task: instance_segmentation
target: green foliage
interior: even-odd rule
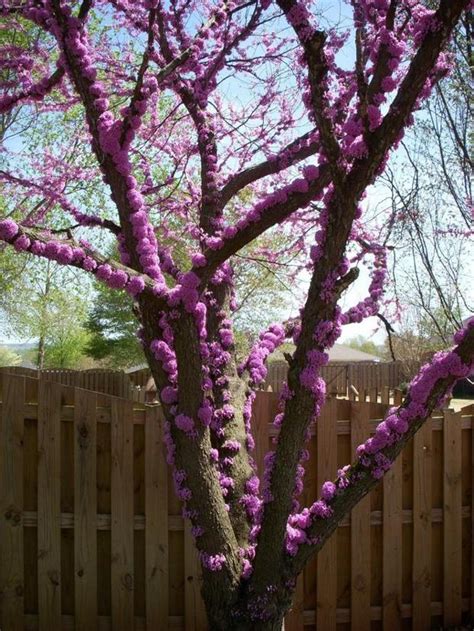
[[[51,333],[45,346],[45,353],[44,368],[51,368],[78,369],[89,367],[85,351],[89,336],[86,330],[82,328],[71,328],[66,326],[54,329]]]
[[[146,362],[145,358],[136,334],[138,324],[133,312],[133,300],[126,294],[109,288],[103,284],[97,283],[96,288],[96,296],[85,327],[89,333],[89,338],[85,348],[87,355],[112,368],[123,368]]]
[[[46,260],[6,250],[0,253],[0,309],[4,332],[18,338],[38,340],[39,350],[37,358],[40,367],[46,359],[51,367],[53,360],[61,362],[57,368],[78,360],[78,349],[82,347],[78,340],[84,340],[84,331],[83,326],[87,311],[87,298],[91,286],[73,269],[60,267]],[[72,353],[70,361],[65,359],[63,348],[68,347]],[[52,360],[47,359],[48,347],[52,352]],[[75,340],[74,344],[67,340]]]
[[[354,349],[374,355],[380,357],[384,356],[384,349],[376,344],[372,340],[365,338],[362,334],[357,336],[343,343],[347,346]]]
[[[20,355],[9,349],[5,347],[0,347],[0,367],[4,367],[13,366],[17,365],[21,363],[21,359]]]

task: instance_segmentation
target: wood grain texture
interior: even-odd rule
[[[432,428],[431,419],[428,419],[423,426],[414,437],[413,462],[413,544],[414,551],[413,558],[413,629],[431,629],[431,614],[430,607],[432,578],[431,574],[432,514]]]
[[[146,589],[146,621],[147,631],[154,631],[158,629],[166,629],[168,621],[169,546],[168,541],[168,488],[167,484],[168,472],[162,430],[163,417],[159,407],[149,407],[146,412],[145,427],[145,567]]]
[[[401,627],[402,618],[401,614],[402,572],[402,456],[400,455],[395,461],[390,469],[383,478],[383,625],[384,631],[398,631]]]
[[[304,624],[304,574],[300,574],[298,577],[291,608],[285,619],[285,631],[302,631]]]
[[[74,581],[75,592],[76,631],[89,631],[97,626],[97,482],[96,476],[97,470],[97,427],[96,416],[97,398],[95,393],[80,389],[75,389],[74,426]]]
[[[444,410],[444,441],[443,445],[444,455],[443,493],[444,525],[443,535],[444,543],[444,587],[443,591],[444,609],[444,626],[449,627],[461,625],[462,609],[462,448],[460,414],[456,414],[453,410]]]
[[[61,542],[60,522],[61,518],[60,503],[61,480],[60,461],[60,431],[61,385],[48,381],[39,380],[38,389],[38,590],[39,624],[40,631],[49,631],[60,628],[61,614]]]
[[[201,631],[201,629],[207,629],[207,620],[204,603],[201,594],[201,568],[197,550],[194,543],[194,539],[191,533],[191,525],[189,520],[185,520],[184,531],[184,564],[185,586],[185,601],[184,624],[185,631]]]
[[[0,375],[2,389],[3,407],[0,419],[0,628],[10,631],[20,631],[23,627],[24,603],[24,591],[23,514],[24,502],[23,479],[23,452],[24,422],[23,413],[25,397],[25,380],[22,376]]]
[[[351,624],[353,629],[364,631],[370,631],[370,608],[371,572],[370,511],[370,494],[360,501],[358,505],[351,511]],[[369,416],[370,404],[351,403],[351,454],[354,459],[357,447],[366,440],[369,435]]]
[[[337,572],[334,570],[337,566],[337,532],[327,541],[317,556],[317,569],[318,577],[325,577],[317,581],[316,628],[328,631],[335,631],[336,627]],[[325,481],[334,479],[337,473],[337,436],[336,432],[337,422],[337,399],[328,399],[316,424],[316,430],[318,450],[317,469],[317,484],[319,490]]]
[[[133,470],[133,424],[129,421],[133,414],[133,402],[112,398],[111,403],[111,514],[112,518],[111,535],[111,582],[112,624],[114,631],[127,631],[133,629],[134,613],[134,547],[133,524],[134,511]]]

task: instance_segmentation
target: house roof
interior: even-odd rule
[[[329,362],[345,363],[362,362],[380,362],[383,360],[379,357],[342,344],[335,344],[329,351]],[[284,351],[276,351],[269,359],[269,363],[273,361],[280,361],[284,360]],[[286,352],[292,352],[293,348],[288,348],[289,345],[286,345]]]
[[[342,344],[335,344],[329,351],[329,362],[336,363],[371,362],[380,362],[383,360],[380,357],[358,350]],[[270,363],[278,361],[285,361],[284,354],[286,352],[293,352],[294,348],[290,348],[290,344],[286,344],[284,350],[279,350],[272,354],[268,361]],[[124,370],[128,374],[148,368],[147,364],[140,364]]]
[[[329,362],[343,362],[347,363],[354,362],[380,362],[381,358],[375,355],[352,348],[342,344],[335,344],[329,351]]]

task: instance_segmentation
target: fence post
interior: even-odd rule
[[[402,577],[402,455],[400,454],[395,460],[391,468],[385,475],[383,479],[383,627],[384,631],[393,631],[401,629],[401,599]]]
[[[413,560],[413,598],[412,625],[413,629],[431,629],[431,585],[432,581],[431,572],[432,506],[432,422],[430,417],[414,436],[413,459],[413,547],[414,551]]]
[[[189,519],[185,519],[184,530],[184,542],[185,602],[185,610],[184,627],[185,631],[200,631],[207,628],[207,617],[201,593],[202,576],[202,572],[198,554],[191,531],[191,523]]]
[[[371,624],[370,603],[371,579],[370,530],[370,495],[366,495],[351,512],[351,628],[358,631],[370,631]],[[369,417],[370,404],[352,403],[350,409],[351,453],[354,459],[357,446],[366,440],[369,434]]]
[[[155,631],[168,628],[169,607],[168,602],[169,560],[168,537],[168,473],[163,436],[163,415],[161,409],[157,406],[146,408],[145,419],[145,566],[146,592],[146,631]]]
[[[443,492],[444,496],[443,505],[444,571],[443,575],[444,585],[444,602],[443,610],[444,626],[449,627],[461,625],[462,605],[462,497],[462,463],[461,417],[452,410],[443,410],[443,443],[444,459]]]
[[[40,631],[47,631],[61,628],[61,528],[60,495],[61,476],[60,467],[60,445],[61,385],[52,381],[40,379],[38,383],[38,543],[38,589],[39,627]]]
[[[326,631],[336,631],[337,572],[333,570],[337,567],[337,536],[332,536],[324,545],[317,555],[317,570],[318,574],[317,589],[316,628]],[[328,399],[322,410],[321,416],[316,424],[317,445],[318,449],[317,472],[317,484],[318,494],[322,484],[326,481],[334,479],[337,472],[337,399]]]
[[[111,572],[112,616],[112,630],[117,631],[127,631],[134,628],[134,501],[133,450],[133,402],[125,401],[114,397],[111,401],[111,554],[112,563]]]
[[[0,378],[3,382],[2,409],[0,420],[0,616],[0,627],[8,631],[19,631],[23,629],[24,609],[24,576],[23,543],[23,452],[25,385],[25,378],[4,374],[0,374]]]
[[[97,489],[96,471],[97,429],[96,419],[97,397],[95,393],[75,388],[74,393],[74,535],[74,566],[75,606],[75,631],[90,631],[97,627]]]

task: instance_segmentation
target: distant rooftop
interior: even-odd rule
[[[347,363],[358,362],[381,362],[382,360],[380,357],[358,350],[342,344],[335,344],[329,351],[329,362]],[[276,351],[269,359],[270,362],[284,360],[284,351]],[[288,352],[292,352],[292,350],[285,350]],[[288,349],[288,345],[285,347]]]
[[[329,350],[329,362],[340,363],[367,362],[379,362],[383,361],[380,357],[358,350],[342,344],[335,344],[334,347]],[[284,350],[278,350],[272,354],[268,361],[269,363],[281,361],[285,361],[284,353],[292,353],[295,347],[289,348],[290,344],[285,344]],[[147,364],[143,363],[126,369],[125,373],[133,373],[148,368]]]

